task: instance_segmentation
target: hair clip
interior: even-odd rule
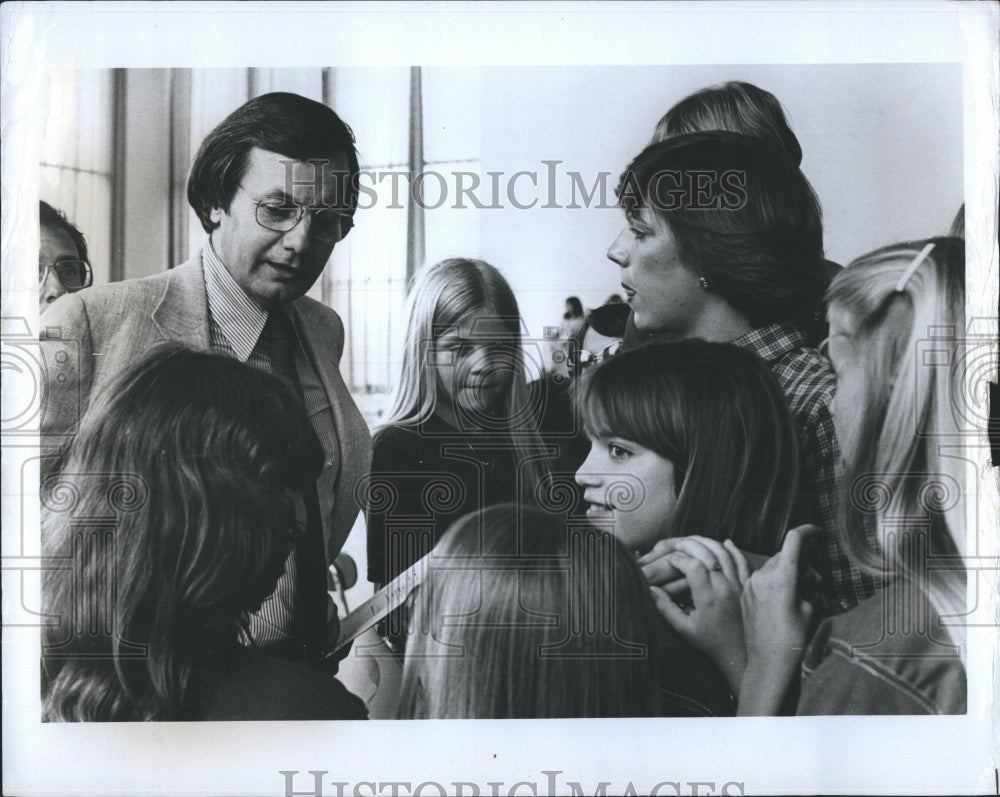
[[[930,243],[925,246],[901,275],[894,288],[894,292],[902,292],[910,279],[917,269],[935,247],[935,243]]]

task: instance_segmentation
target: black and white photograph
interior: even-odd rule
[[[4,793],[177,795],[997,793],[996,684],[1000,489],[989,438],[990,399],[998,381],[998,6],[978,3],[874,4],[262,4],[257,3],[5,4],[3,11],[3,646]]]

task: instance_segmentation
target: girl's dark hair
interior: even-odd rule
[[[187,189],[188,199],[206,232],[210,233],[219,225],[211,219],[212,208],[228,209],[245,172],[248,155],[252,147],[275,152],[294,160],[330,159],[343,153],[347,159],[347,175],[334,175],[338,189],[338,201],[352,212],[357,208],[359,165],[354,136],[349,126],[328,106],[293,93],[277,92],[255,97],[226,117],[201,144],[190,173]]]
[[[47,554],[68,563],[67,569],[46,571],[43,582],[44,611],[61,621],[43,631],[43,717],[47,720],[145,720],[198,718],[199,704],[235,648],[246,617],[273,591],[290,549],[296,527],[294,493],[315,482],[323,464],[323,451],[297,394],[278,378],[230,358],[166,344],[126,371],[91,402],[61,472],[43,484],[42,541]]]
[[[822,265],[823,246],[822,219],[819,201],[801,170],[771,146],[734,133],[717,131],[684,134],[647,146],[623,172],[617,191],[619,204],[630,218],[646,207],[665,221],[675,240],[682,263],[706,280],[707,287],[745,315],[754,328],[787,321],[809,319],[822,297],[828,281]]]
[[[585,377],[578,406],[584,428],[593,437],[620,437],[642,445],[674,463],[678,502],[671,536],[700,535],[720,540],[731,538],[740,549],[768,555],[778,552],[796,499],[799,459],[794,428],[783,392],[767,365],[753,354],[730,344],[686,340],[671,342],[654,342],[606,359]]]
[[[631,553],[605,530],[568,526],[565,517],[514,504],[503,504],[473,513],[456,522],[434,549],[428,571],[416,597],[403,677],[400,716],[412,718],[493,718],[630,717],[657,715],[662,626],[647,585]]]

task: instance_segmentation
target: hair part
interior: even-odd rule
[[[211,219],[212,209],[219,208],[228,210],[245,171],[249,152],[254,148],[275,152],[297,161],[323,159],[332,160],[343,153],[347,160],[347,175],[334,172],[335,184],[342,189],[337,200],[353,213],[357,206],[359,191],[359,164],[354,135],[349,126],[328,106],[293,93],[276,92],[255,97],[230,114],[203,141],[194,160],[187,186],[188,199],[206,232],[211,233],[219,224]]]
[[[661,649],[660,622],[644,578],[630,553],[607,531],[567,525],[565,517],[506,503],[467,516],[457,522],[440,541],[416,598],[403,676],[400,716],[415,718],[497,718],[620,717],[648,716],[657,714]]]
[[[197,719],[201,702],[236,646],[241,624],[273,590],[290,550],[295,520],[293,494],[316,482],[324,459],[322,447],[294,390],[277,378],[227,357],[165,344],[117,377],[92,403],[70,448],[64,470],[44,487],[42,525],[46,554],[73,561],[73,569],[47,571],[42,582],[46,613],[63,618],[84,616],[97,633],[80,632],[68,619],[43,631],[43,717],[49,721]],[[106,517],[116,507],[116,522],[98,531],[74,522],[81,517]],[[83,600],[108,584],[109,573],[114,576],[115,601]],[[60,502],[74,494],[77,499],[67,507]]]
[[[586,375],[577,407],[584,427],[592,438],[622,437],[649,449],[674,464],[678,502],[671,536],[702,535],[720,540],[730,538],[742,549],[766,555],[778,552],[797,496],[799,457],[794,427],[783,392],[767,365],[753,354],[730,344],[686,340],[649,343],[607,359]]]

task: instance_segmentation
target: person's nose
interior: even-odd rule
[[[312,243],[310,235],[310,231],[312,222],[312,215],[307,209],[297,224],[283,235],[282,242],[284,248],[294,252],[298,255],[304,255],[309,249]]]
[[[581,488],[598,487],[603,483],[598,469],[596,460],[597,446],[592,443],[587,457],[577,470],[575,476],[575,481]]]
[[[39,289],[40,307],[43,308],[50,304],[66,292],[65,288],[59,280],[54,270],[50,268],[46,273],[40,285]]]
[[[466,358],[466,366],[471,374],[478,376],[484,375],[499,367],[500,363],[500,350],[496,343],[488,342],[472,344]]]
[[[607,257],[621,268],[626,268],[628,265],[628,249],[625,238],[628,234],[628,229],[624,227],[612,243],[607,252]]]

